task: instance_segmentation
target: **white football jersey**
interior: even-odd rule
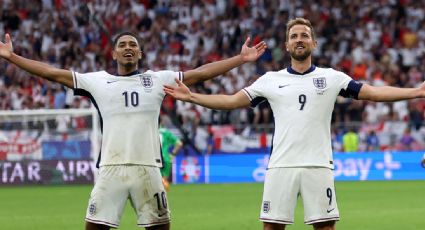
[[[154,72],[149,70],[143,73],[135,72],[126,76],[114,76],[104,71],[81,74],[73,71],[74,89],[74,94],[79,95],[88,96],[99,112],[102,132],[102,139],[101,152],[99,156],[100,166],[109,165],[115,165],[132,164],[162,167],[162,158],[161,154],[158,127],[160,109],[165,94],[163,90],[163,85],[176,85],[174,79],[177,78],[183,81],[183,72],[164,71]]]
[[[306,167],[310,166],[325,167],[333,169],[333,164],[330,128],[332,113],[336,99],[339,94],[347,96],[347,91],[350,96],[356,97],[362,85],[353,81],[348,75],[330,68],[320,68],[312,66],[309,71],[303,74],[296,73],[293,69],[289,68],[281,70],[277,72],[268,72],[258,79],[251,85],[243,89],[245,93],[249,98],[253,107],[260,101],[266,99],[269,103],[273,112],[275,125],[275,129],[272,142],[272,148],[268,168],[287,167]]]

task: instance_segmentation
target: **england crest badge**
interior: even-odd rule
[[[326,84],[326,79],[325,77],[322,77],[318,78],[313,78],[313,83],[316,88],[316,91],[318,95],[323,95],[324,92],[327,85]]]
[[[263,201],[263,211],[264,213],[268,213],[270,209],[270,201]]]
[[[96,203],[92,202],[91,204],[90,202],[89,209],[89,214],[91,215],[95,215],[97,210],[97,206]]]
[[[145,90],[145,92],[149,92],[152,91],[153,83],[152,76],[150,75],[143,74],[139,75],[141,83]]]

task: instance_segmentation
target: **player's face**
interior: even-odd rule
[[[316,41],[312,39],[311,31],[309,27],[305,25],[294,25],[289,31],[288,38],[286,44],[286,49],[290,54],[292,58],[298,61],[302,61],[306,60],[310,56],[312,52],[316,47]]]
[[[113,59],[117,61],[118,65],[120,65],[124,66],[128,68],[135,67],[133,66],[137,67],[138,61],[141,57],[142,55],[137,39],[132,36],[128,35],[123,35],[125,36],[120,37],[115,47],[114,48],[113,55]]]

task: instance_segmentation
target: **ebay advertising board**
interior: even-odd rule
[[[263,182],[269,159],[269,154],[229,154],[205,156],[178,156],[174,158],[173,169],[173,182],[178,184],[189,183],[227,183],[250,182]],[[371,153],[334,153],[334,174],[337,181],[394,180],[425,180],[425,169],[421,167],[420,162],[424,152],[375,152]],[[35,160],[13,161],[0,161],[0,187],[4,185],[56,184],[89,184],[93,183],[96,171],[95,164],[92,160]]]
[[[173,176],[174,183],[226,183],[249,182],[263,182],[269,158],[268,154],[259,154],[233,154],[202,156],[178,156],[174,159]],[[353,181],[376,180],[425,180],[425,169],[421,167],[420,162],[424,152],[369,152],[367,153],[334,153],[334,173],[336,181]]]

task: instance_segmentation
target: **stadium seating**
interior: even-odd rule
[[[145,56],[141,63],[143,69],[158,69],[185,70],[237,54],[246,36],[252,36],[254,43],[264,39],[268,45],[268,49],[258,62],[245,65],[211,81],[196,85],[193,90],[210,93],[235,93],[266,72],[288,67],[289,57],[284,48],[286,23],[289,18],[308,17],[314,24],[318,48],[314,55],[315,64],[325,67],[331,67],[345,72],[357,80],[374,85],[388,85],[404,87],[418,86],[425,80],[425,4],[421,1],[386,1],[382,2],[364,1],[268,1],[227,1],[223,0],[209,1],[156,1],[138,0],[116,1],[35,1],[30,4],[19,1],[4,1],[0,13],[0,34],[12,33],[15,52],[25,57],[43,61],[59,67],[82,72],[103,70],[113,73],[115,68],[110,54],[111,48],[110,41],[114,34],[129,30],[140,35]],[[423,125],[425,106],[423,100],[395,103],[370,103],[339,98],[336,103],[333,118],[334,149],[342,150],[342,134],[351,127],[355,127],[361,140],[360,149],[368,150],[367,139],[371,130],[375,131],[380,142],[378,149],[422,149],[424,145],[424,130]],[[57,84],[38,79],[0,59],[0,110],[86,108],[91,106],[88,99],[74,97],[71,89],[66,89]],[[270,108],[266,105],[256,109],[243,109],[236,111],[213,111],[167,99],[164,104],[164,116],[177,116],[192,139],[196,138],[198,126],[231,124],[238,134],[248,124],[252,124],[251,133],[271,133],[273,125]],[[405,146],[407,132],[416,140],[415,145]],[[214,133],[218,139],[220,133]]]

